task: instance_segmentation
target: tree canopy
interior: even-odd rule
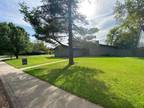
[[[120,25],[119,26],[112,29],[107,36],[107,40],[108,44],[117,46],[121,47],[122,46],[126,48],[133,48],[137,47],[137,46],[140,36],[141,29],[144,23],[144,0],[124,0],[124,2],[117,1],[114,12],[115,13],[115,17],[120,23]]]
[[[122,25],[121,26],[113,27],[115,28],[111,29],[107,36],[107,41],[108,45],[117,46],[115,47],[122,48],[136,48],[137,46],[138,39],[137,37],[137,33],[136,31],[132,31],[126,27]]]
[[[0,50],[4,53],[14,54],[16,57],[17,58],[18,58],[18,54],[21,52],[28,51],[29,43],[30,43],[29,38],[29,36],[26,31],[22,28],[18,26],[16,26],[12,23],[0,23],[0,38],[1,36],[0,41]]]
[[[68,6],[69,0],[42,0],[42,5],[38,7],[34,8],[31,11],[29,8],[25,3],[19,4],[21,5],[21,9],[20,10],[24,15],[25,20],[29,22],[33,27],[36,33],[35,36],[38,39],[48,42],[48,43],[57,44],[57,43],[62,44],[62,43],[61,39],[67,37],[68,35],[68,26],[69,22],[68,15]],[[76,25],[76,22],[82,21],[84,18],[83,16],[79,14],[77,10],[78,6],[77,7],[78,0],[71,0],[72,10],[72,23]]]
[[[134,23],[140,24],[138,25],[141,26],[144,22],[144,7],[143,9],[144,5],[144,0],[124,0],[124,1],[123,3],[119,1],[117,1],[115,8],[115,17],[119,20],[124,22],[128,22],[133,24]]]

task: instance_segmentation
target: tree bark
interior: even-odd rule
[[[69,65],[73,65],[74,64],[73,55],[73,41],[72,43],[73,39],[72,26],[73,21],[72,20],[72,0],[69,0],[68,3],[68,21],[69,25],[68,25],[69,39]]]
[[[10,59],[12,59],[12,54],[10,54]]]
[[[16,59],[20,58],[19,57],[18,54],[15,54]]]

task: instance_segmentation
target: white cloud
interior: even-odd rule
[[[97,25],[100,29],[107,29],[111,27],[112,27],[117,24],[116,20],[115,20],[113,15],[109,15],[111,16],[108,16],[102,19]]]
[[[0,7],[0,13],[1,19],[5,20],[6,21],[10,21],[15,23],[19,25],[30,26],[30,25],[23,20],[23,16],[20,12],[19,10],[20,8],[19,3],[21,3],[24,1],[22,0],[5,0],[1,2]],[[33,7],[40,5],[40,0],[25,0],[24,2],[28,4],[28,6]]]
[[[116,27],[117,23],[114,17],[113,12],[116,1],[117,0],[90,0],[91,2],[91,7],[89,3],[89,7],[88,8],[86,4],[84,9],[83,7],[83,14],[84,12],[87,16],[87,12],[88,14],[89,15],[91,13],[93,13],[90,17],[88,16],[88,20],[90,21],[90,25],[94,27],[97,27],[101,30],[96,34],[97,36],[97,40],[99,40],[101,44],[102,42],[104,45],[106,38],[107,34],[111,28],[112,29],[115,25]],[[90,12],[89,14],[88,11],[89,12]]]
[[[96,34],[97,41],[98,39],[101,44],[105,44],[107,36],[107,35],[109,31],[112,27],[102,30],[101,30],[97,33]]]
[[[100,43],[105,44],[106,38],[109,31],[111,29],[115,26],[119,25],[118,24],[114,18],[114,17],[115,16],[112,15],[108,16],[104,18],[100,21],[99,22],[96,26],[101,30],[96,34],[97,38],[100,42]]]
[[[31,25],[23,20],[23,16],[20,12],[19,10],[20,8],[19,3],[22,3],[23,1],[27,3],[29,5],[27,6],[34,7],[40,5],[40,0],[24,0],[26,1],[22,0],[3,0],[5,1],[1,1],[0,6],[0,17],[1,15],[0,20],[2,22],[12,22],[16,24],[17,25],[24,27],[27,32],[32,35],[34,34],[34,30],[32,29]]]

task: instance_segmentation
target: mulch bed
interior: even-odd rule
[[[2,83],[0,79],[0,108],[10,108],[10,105],[7,97]]]

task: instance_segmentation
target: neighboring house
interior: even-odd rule
[[[130,49],[120,49],[116,47],[105,45],[99,44],[99,43],[97,40],[96,42],[82,41],[75,40],[73,41],[74,49],[73,47],[74,51],[74,57],[87,56],[119,56],[123,57],[130,56],[137,56],[141,57],[144,56],[144,48]],[[55,49],[55,57],[68,57],[69,55],[69,50],[68,46],[57,46]]]

